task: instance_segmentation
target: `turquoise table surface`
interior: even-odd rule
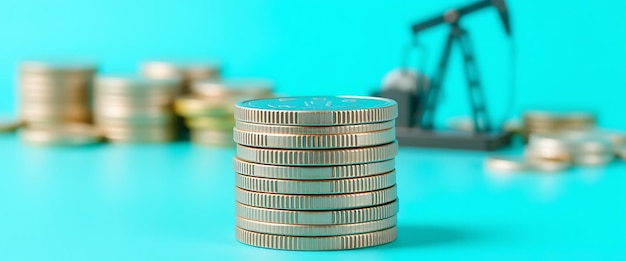
[[[187,143],[156,145],[101,145],[79,148],[48,148],[24,146],[16,133],[0,136],[0,260],[323,260],[571,260],[626,260],[626,163],[617,162],[602,168],[575,168],[566,173],[550,174],[523,173],[511,175],[492,175],[483,170],[484,152],[467,152],[402,148],[397,158],[399,195],[401,204],[398,227],[400,237],[391,244],[358,250],[325,252],[299,252],[262,249],[243,245],[234,239],[234,180],[231,162],[235,150],[197,147]]]

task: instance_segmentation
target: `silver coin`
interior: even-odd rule
[[[240,145],[237,145],[237,157],[246,161],[264,164],[291,166],[316,166],[343,165],[365,163],[375,162],[388,160],[396,156],[398,151],[398,144],[395,142],[378,146],[370,147],[347,149],[321,150],[294,150],[254,148]]]
[[[397,103],[389,99],[369,97],[347,96],[311,96],[307,97],[294,97],[253,100],[237,103],[235,109],[235,118],[239,121],[262,124],[279,125],[326,126],[341,125],[362,124],[389,121],[397,118]]]
[[[141,69],[143,75],[150,78],[160,79],[164,79],[176,77],[186,78],[190,75],[195,76],[194,79],[217,79],[220,77],[221,65],[214,61],[204,61],[196,60],[192,61],[190,60],[186,61],[180,60],[156,60],[154,61],[149,61],[142,64]]]
[[[576,134],[569,132],[571,133],[566,134],[566,138],[570,140],[571,147],[575,154],[580,153],[604,153],[604,152],[612,154],[614,151],[613,143],[608,137],[591,133],[582,133]]]
[[[304,211],[282,210],[262,208],[250,206],[236,202],[236,215],[247,219],[273,223],[310,225],[322,225],[345,224],[361,223],[389,218],[397,214],[399,209],[397,200],[386,204],[370,207],[366,207],[362,208],[345,210],[327,211]]]
[[[358,178],[346,179],[305,181],[291,180],[281,180],[248,176],[240,174],[236,174],[236,186],[246,190],[259,192],[285,194],[298,194],[302,195],[315,194],[341,194],[362,192],[379,190],[393,186],[396,182],[396,176],[395,171],[384,174]]]
[[[176,137],[175,132],[171,130],[160,130],[145,131],[113,132],[105,132],[104,135],[107,140],[111,142],[118,143],[164,143],[173,141]]]
[[[361,223],[334,225],[306,225],[288,224],[272,223],[252,220],[239,217],[236,217],[236,226],[242,229],[249,231],[268,234],[287,236],[309,236],[311,237],[349,235],[372,232],[387,229],[395,226],[397,221],[396,216],[392,216],[392,217],[385,219]]]
[[[571,161],[555,160],[529,157],[529,162],[533,170],[539,171],[542,172],[561,172],[566,170],[570,168],[571,164]]]
[[[131,124],[141,125],[148,124],[167,124],[173,122],[174,116],[172,112],[168,110],[159,108],[155,109],[145,109],[141,111],[134,111],[123,108],[112,108],[102,109],[98,108],[95,112],[95,122],[99,125]]]
[[[293,126],[275,125],[257,124],[237,121],[235,127],[240,130],[248,132],[266,133],[275,134],[289,134],[312,135],[346,134],[372,132],[386,130],[395,127],[395,120],[368,124],[350,125],[317,127],[305,126]]]
[[[98,76],[95,81],[95,92],[100,94],[104,93],[117,94],[124,94],[133,95],[148,94],[152,93],[157,94],[167,94],[174,95],[176,87],[180,84],[178,79],[151,79],[130,75],[106,75],[104,76]]]
[[[595,115],[593,112],[581,110],[566,110],[558,109],[560,110],[553,109],[548,110],[529,110],[524,112],[524,119],[530,119],[536,121],[557,121],[580,122],[595,122]]]
[[[278,134],[248,132],[234,128],[234,141],[239,144],[252,147],[271,148],[296,149],[328,149],[345,148],[368,147],[378,145],[392,143],[395,139],[395,128],[380,131],[349,134],[308,135]]]
[[[327,195],[288,195],[265,193],[249,191],[239,188],[235,188],[235,197],[237,201],[243,204],[258,207],[265,208],[289,210],[334,210],[353,209],[374,206],[384,204],[396,200],[396,185],[392,187],[376,191],[349,194]]]
[[[335,166],[315,167],[296,167],[269,165],[261,164],[245,161],[235,157],[234,160],[234,168],[236,173],[240,173],[245,175],[275,179],[302,180],[316,180],[339,179],[365,177],[389,172],[395,170],[395,159],[378,162]]]
[[[589,166],[597,166],[609,164],[615,157],[612,151],[611,153],[584,154],[576,155],[573,159],[574,164],[578,165]]]
[[[198,145],[214,147],[234,147],[235,144],[233,140],[233,136],[232,131],[221,131],[209,130],[191,129],[191,141]]]
[[[394,241],[397,236],[397,229],[394,227],[388,229],[374,232],[359,234],[339,236],[321,237],[300,237],[290,236],[272,235],[244,230],[240,228],[236,228],[236,236],[237,240],[245,244],[258,247],[287,250],[342,250],[368,247],[385,244]]]
[[[485,168],[490,171],[499,172],[521,172],[530,170],[530,166],[526,158],[522,156],[500,155],[492,155],[487,158],[485,162]]]

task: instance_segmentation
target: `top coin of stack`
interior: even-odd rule
[[[379,98],[339,96],[335,97],[302,97],[265,99],[240,102],[235,107],[236,126],[234,130],[234,139],[238,145],[235,159],[236,185],[235,191],[236,205],[236,238],[243,243],[261,247],[294,250],[326,250],[360,248],[388,243],[396,238],[396,216],[398,209],[396,195],[394,158],[397,153],[397,144],[395,137],[394,121],[397,116],[397,104],[391,100]]]
[[[230,146],[234,145],[233,140],[232,130],[235,124],[233,112],[235,103],[242,100],[266,98],[273,96],[273,85],[270,81],[262,80],[238,80],[214,81],[207,80],[194,82],[192,86],[193,95],[184,96],[177,99],[175,105],[176,112],[180,115],[184,117],[187,125],[191,130],[191,138],[194,143],[209,146]]]
[[[148,78],[155,79],[162,79],[179,78],[181,81],[180,89],[175,92],[178,94],[188,94],[191,88],[191,84],[196,81],[205,80],[220,80],[221,67],[218,63],[207,61],[197,61],[193,62],[189,61],[186,62],[182,61],[150,61],[143,64],[141,70],[143,75]]]
[[[20,116],[27,125],[60,125],[68,123],[87,123],[91,121],[90,97],[93,77],[96,71],[96,65],[89,63],[80,62],[44,61],[25,61],[20,64],[19,71]]]
[[[583,111],[569,111],[531,110],[525,112],[523,118],[523,133],[526,138],[531,134],[536,133],[544,134],[557,133],[567,131],[587,130],[595,128],[596,124],[596,117],[594,113]]]
[[[176,136],[173,123],[173,113],[172,106],[175,88],[179,83],[179,79],[158,80],[132,76],[103,76],[96,79],[95,94],[95,116],[96,124],[108,140],[120,142],[139,143],[165,142],[173,140]]]

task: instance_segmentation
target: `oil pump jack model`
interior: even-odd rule
[[[397,138],[401,145],[410,146],[466,149],[479,150],[492,150],[510,143],[510,134],[499,129],[494,129],[490,120],[472,46],[468,35],[468,31],[461,26],[460,21],[465,16],[490,7],[496,7],[507,35],[511,35],[509,16],[504,0],[484,0],[458,8],[448,10],[443,14],[412,25],[411,30],[415,37],[421,32],[443,24],[448,24],[450,28],[444,47],[443,52],[428,88],[423,88],[419,93],[411,93],[398,89],[383,90],[378,95],[398,100],[400,117],[397,122]],[[450,55],[454,44],[458,44],[462,53],[472,115],[474,132],[460,132],[440,131],[434,130],[434,118]]]

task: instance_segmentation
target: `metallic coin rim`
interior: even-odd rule
[[[398,152],[398,143],[395,141],[391,143],[377,146],[357,148],[324,150],[296,150],[274,149],[254,148],[241,145],[237,145],[237,157],[246,161],[264,164],[291,166],[315,166],[344,165],[383,161],[390,159],[396,156]]]
[[[258,207],[265,208],[289,210],[336,210],[360,208],[384,204],[393,201],[397,199],[397,193],[396,184],[395,186],[376,191],[364,192],[348,194],[326,195],[291,195],[275,194],[249,191],[235,187],[235,197],[237,201],[243,204]]]
[[[499,155],[489,155],[485,161],[485,167],[489,170],[499,172],[516,172],[527,171],[531,169],[528,163],[525,158],[520,156],[519,158],[514,159],[509,156]]]
[[[389,129],[395,127],[395,120],[390,120],[390,121],[366,124],[335,126],[316,127],[306,126],[291,126],[275,125],[259,124],[237,121],[235,127],[240,130],[250,132],[264,133],[281,134],[307,135],[324,134],[339,134],[358,133],[379,131]]]
[[[312,237],[327,236],[334,236],[358,234],[373,232],[395,227],[397,222],[397,218],[395,215],[389,218],[361,223],[357,223],[336,225],[310,225],[288,224],[273,223],[251,220],[236,216],[236,226],[242,229],[249,231],[268,234],[288,236],[308,236]]]
[[[313,167],[303,167],[281,166],[262,164],[245,161],[234,156],[233,161],[235,172],[246,175],[265,178],[296,180],[326,180],[363,177],[377,175],[389,172],[395,170],[395,159],[390,159],[385,161],[357,164],[331,166]]]
[[[330,225],[359,223],[366,222],[388,218],[395,215],[399,212],[399,207],[398,200],[381,205],[347,210],[323,211],[304,211],[284,210],[270,209],[250,206],[236,202],[236,215],[247,219],[273,223],[310,225]]]
[[[236,227],[236,239],[242,243],[253,246],[266,248],[286,250],[344,250],[376,246],[392,242],[397,238],[397,228],[393,227],[388,229],[374,232],[359,234],[341,236],[321,237],[302,237],[271,235],[249,231]]]
[[[284,194],[316,195],[323,194],[329,195],[332,194],[340,194],[355,193],[379,190],[393,186],[396,182],[396,170],[386,173],[372,176],[348,179],[322,180],[309,180],[305,181],[297,180],[282,180],[256,177],[239,174],[235,174],[235,185],[240,188],[250,191],[269,193]]]
[[[398,117],[398,112],[397,103],[392,100],[383,98],[360,96],[335,96],[336,98],[353,99],[373,99],[387,101],[388,105],[382,107],[347,110],[325,110],[313,111],[291,110],[281,110],[263,109],[246,107],[244,102],[238,102],[235,106],[235,119],[239,121],[261,124],[276,125],[303,126],[326,126],[343,125],[362,124],[382,122],[393,120]],[[294,97],[297,98],[307,98],[305,97]]]
[[[331,149],[346,148],[369,147],[378,145],[387,144],[395,140],[395,128],[373,132],[356,133],[348,134],[335,134],[321,135],[281,134],[263,133],[249,132],[234,128],[233,130],[235,142],[239,144],[252,147],[267,148],[296,149]]]

